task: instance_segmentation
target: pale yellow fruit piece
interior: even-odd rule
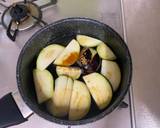
[[[77,37],[76,38],[79,44],[84,47],[95,47],[104,42],[101,41],[101,40],[91,37],[84,35],[77,35]]]
[[[93,98],[99,108],[99,109],[103,109],[108,106],[111,101],[112,97],[112,91],[111,86],[105,77],[104,78],[101,74],[94,72],[96,73],[92,73],[85,76],[83,78]]]
[[[91,48],[89,48],[92,54],[92,59],[97,53],[97,51],[95,49]]]
[[[53,96],[54,91],[53,89],[54,85],[54,81],[53,77],[49,71],[45,70],[42,71],[37,69],[34,69],[33,72],[33,76],[35,87],[37,97],[38,101],[39,104],[44,102],[46,101]]]
[[[101,73],[102,74],[109,80],[112,86],[114,92],[115,91],[119,88],[119,87],[121,80],[121,72],[119,67],[117,63],[112,61],[104,60],[102,60]]]
[[[63,75],[65,75],[71,77],[73,79],[78,79],[80,77],[81,73],[82,72],[80,68],[76,67],[66,67],[58,66],[57,65],[56,70],[58,76]]]
[[[37,68],[37,69],[42,70],[46,69],[56,58],[64,49],[64,47],[60,45],[56,44],[51,44],[53,45],[50,45],[42,49],[39,54],[37,60],[36,64]]]
[[[91,99],[89,91],[86,85],[84,85],[86,84],[82,82],[77,80],[74,80],[73,88],[70,104],[69,116],[69,120],[78,120],[83,118],[88,112],[90,108],[91,103]]]
[[[66,76],[59,76],[55,81],[55,91],[53,97],[47,104],[47,108],[49,112],[53,115],[57,117],[63,117],[67,115],[69,111],[70,98],[71,98],[73,84],[73,80],[70,78]]]
[[[102,59],[113,60],[117,59],[116,58],[115,54],[113,52],[105,43],[102,43],[97,46],[97,51],[99,55]]]
[[[54,62],[55,65],[64,66],[69,66],[73,64],[77,61],[79,57],[80,49],[79,43],[75,40],[74,39],[72,40],[71,41],[66,47],[62,53],[58,56]]]

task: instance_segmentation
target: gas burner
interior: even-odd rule
[[[42,18],[42,13],[40,9],[36,4],[29,2],[23,3],[25,2],[17,2],[19,3],[15,3],[9,7],[5,10],[2,16],[2,25],[7,29],[9,25],[11,20],[13,20],[12,27],[11,25],[11,29],[13,32],[16,28],[17,30],[17,22],[19,22],[18,30],[20,31],[28,29],[32,27],[37,23],[40,22],[33,17],[37,17],[35,18],[40,19]]]
[[[7,30],[7,36],[13,41],[15,41],[16,36],[18,31],[21,31],[26,30],[33,27],[34,26],[38,23],[40,22],[44,24],[44,25],[46,24],[45,22],[41,20],[42,16],[42,13],[39,7],[35,4],[31,2],[18,2],[13,4],[6,9],[2,15],[2,20],[1,18],[2,24]]]
[[[27,30],[33,27],[38,24],[38,25],[42,27],[48,24],[46,22],[42,20],[42,12],[43,10],[48,8],[51,7],[57,3],[57,0],[24,0],[21,2],[17,2],[13,3],[13,1],[3,1],[1,0],[0,5],[0,6],[4,8],[3,11],[2,16],[0,11],[0,14],[1,18],[0,25],[1,25],[6,29],[6,33],[9,38],[13,41],[15,41],[17,35],[19,31],[22,31]],[[11,4],[13,5],[9,6],[7,6]]]
[[[29,12],[28,8],[24,5],[14,4],[16,5],[12,7],[10,11],[10,16],[13,18],[11,19],[15,21],[16,22],[20,22],[18,23],[22,22],[28,18],[28,14]]]

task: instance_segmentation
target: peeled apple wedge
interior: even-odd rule
[[[89,48],[92,54],[92,59],[97,53],[97,51],[95,49],[91,48]]]
[[[79,57],[80,49],[79,43],[75,40],[74,39],[72,40],[71,41],[64,50],[56,59],[54,62],[54,64],[62,66],[69,66],[73,64],[77,61]]]
[[[54,92],[53,88],[54,86],[54,80],[50,72],[46,70],[40,71],[42,70],[36,69],[34,69],[33,72],[33,76],[35,87],[37,97],[38,101],[39,105],[40,104],[52,97]]]
[[[51,98],[52,99],[49,99],[46,103],[46,107],[49,113],[53,115],[55,115],[52,113],[54,113],[53,109],[54,111],[54,106],[53,102],[54,98],[54,94]]]
[[[117,59],[116,58],[115,54],[113,52],[105,43],[102,43],[97,46],[97,51],[99,55],[102,59],[113,60]]]
[[[65,75],[71,77],[73,79],[78,79],[80,77],[81,73],[82,72],[80,68],[76,67],[66,67],[58,66],[57,65],[56,70],[58,76],[63,75]]]
[[[64,47],[60,45],[56,44],[51,44],[53,45],[50,45],[41,50],[38,56],[36,64],[37,68],[37,69],[42,70],[43,70],[49,66],[56,58],[64,49]]]
[[[80,45],[84,47],[94,47],[104,42],[102,42],[102,41],[95,38],[84,35],[77,35],[77,37],[76,38]]]
[[[112,98],[112,91],[111,86],[106,78],[101,75],[101,74],[95,72],[90,74],[89,74],[83,77],[84,80],[93,98],[100,110],[103,109],[108,106]]]
[[[53,115],[57,117],[63,117],[67,115],[69,111],[69,107],[71,95],[72,93],[73,81],[70,77],[64,76],[59,76],[55,81],[55,90],[53,98],[49,102],[47,105],[48,111]]]
[[[117,63],[112,61],[104,60],[102,60],[101,73],[102,74],[109,80],[112,86],[114,92],[117,90],[120,84],[121,78],[121,74],[120,69]]]
[[[69,120],[78,120],[84,117],[88,112],[90,108],[91,103],[91,99],[89,91],[87,88],[87,87],[83,82],[76,80],[74,80],[73,89],[70,103],[69,116]]]

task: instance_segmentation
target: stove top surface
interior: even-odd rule
[[[53,22],[64,18],[73,17],[87,17],[95,19],[105,23],[110,26],[118,32],[121,36],[125,38],[122,14],[121,1],[117,0],[77,0],[79,1],[71,0],[58,0],[56,4],[49,0],[43,1],[45,0],[37,0],[34,2],[42,7],[42,20],[49,24]],[[16,65],[19,53],[23,46],[30,37],[37,31],[41,28],[41,24],[36,26],[31,29],[23,31],[18,34],[15,42],[11,41],[6,34],[6,30],[1,24],[0,29],[0,66],[1,64],[0,71],[1,69],[0,76],[0,82],[1,80],[0,89],[0,98],[4,95],[9,92],[17,90],[16,78],[15,73],[16,75]],[[98,127],[103,128],[109,127],[110,128],[133,128],[131,107],[132,103],[130,100],[130,96],[131,95],[127,94],[124,100],[128,104],[128,108],[118,108],[113,112],[107,116],[102,119],[90,124],[77,126],[71,126],[74,128],[94,128]],[[22,124],[12,127],[16,128],[33,127],[37,127],[41,128],[48,127],[48,128],[53,127],[59,128],[68,126],[62,126],[45,120],[35,114],[30,117],[28,121]],[[1,0],[0,3],[2,3],[6,6],[9,6],[15,2],[18,2],[18,0],[8,0],[5,2]],[[0,5],[1,16],[6,8]]]

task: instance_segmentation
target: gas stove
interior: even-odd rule
[[[74,17],[87,17],[95,19],[105,23],[112,27],[114,29],[126,40],[125,26],[124,21],[123,10],[123,6],[122,1],[116,0],[76,0],[78,1],[72,0],[26,0],[22,1],[16,0],[0,0],[0,14],[1,18],[0,25],[0,63],[1,67],[0,77],[1,84],[0,85],[0,98],[7,93],[12,91],[17,92],[16,83],[16,76],[15,78],[16,70],[16,65],[19,53],[23,46],[30,37],[37,31],[42,27],[55,21],[59,20],[63,18]],[[97,128],[95,127],[104,128],[135,128],[134,110],[134,106],[132,98],[132,88],[126,96],[123,103],[113,112],[102,119],[93,123],[85,125],[75,126],[70,127],[77,128]],[[30,117],[28,121],[22,124],[12,127],[16,128],[33,127],[45,128],[43,127],[51,127],[62,128],[67,126],[58,125],[51,122],[45,120],[35,114]],[[21,111],[27,115],[28,109],[25,109],[25,105],[22,103],[21,107]],[[16,102],[22,102],[20,99]]]
[[[37,0],[32,1],[28,1],[24,0],[25,1],[21,1],[13,2],[12,4],[8,6],[5,4],[9,3],[7,1],[3,1],[0,5],[3,6],[4,10],[5,11],[1,12],[1,24],[6,30],[6,35],[13,41],[15,41],[18,33],[22,31],[31,29],[32,28],[37,25],[44,26],[48,24],[46,22],[42,20],[42,12],[43,8],[47,7],[56,3],[56,1],[55,0],[49,1],[45,1],[46,3],[43,2],[43,5],[39,5],[40,1],[38,4],[37,1]]]

